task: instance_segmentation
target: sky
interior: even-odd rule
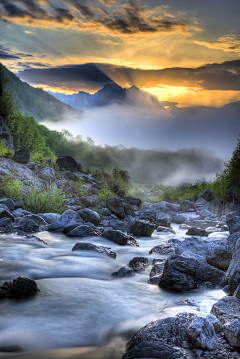
[[[203,105],[208,106],[220,107],[231,102],[240,101],[240,0],[203,0],[199,1],[187,0],[133,0],[129,1],[105,0],[0,0],[0,51],[2,63],[17,74],[20,78],[34,86],[69,94],[80,91],[95,93],[107,83],[115,82],[123,87],[136,86],[158,97],[160,101],[172,101],[178,103],[179,107],[199,106]]]

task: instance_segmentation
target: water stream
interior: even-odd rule
[[[198,290],[187,293],[170,293],[156,286],[147,283],[151,267],[131,277],[119,279],[113,279],[111,273],[126,265],[135,256],[147,256],[151,265],[152,259],[162,257],[156,254],[149,255],[149,250],[156,245],[167,242],[171,238],[185,239],[185,230],[179,229],[175,224],[176,235],[170,234],[161,234],[155,231],[151,238],[137,238],[140,247],[120,246],[100,237],[70,238],[58,233],[42,232],[35,235],[47,242],[47,245],[39,241],[14,235],[2,235],[0,242],[0,285],[6,280],[11,280],[21,275],[29,277],[36,280],[41,293],[32,299],[22,301],[4,300],[0,302],[0,346],[12,345],[21,347],[25,351],[86,346],[96,346],[102,343],[107,336],[129,335],[150,321],[166,316],[172,316],[179,312],[188,311],[195,312],[199,315],[206,315],[213,303],[224,295],[223,290]],[[95,252],[83,251],[71,251],[74,244],[79,241],[92,242],[110,246],[118,254],[116,259]],[[197,301],[197,306],[180,305],[179,300],[188,299]]]

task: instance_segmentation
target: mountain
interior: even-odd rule
[[[35,88],[26,83],[21,81],[16,75],[1,64],[0,64],[4,77],[8,79],[9,81],[6,86],[6,91],[11,94],[13,102],[15,103],[19,110],[28,115],[33,116],[36,121],[39,122],[43,120],[59,121],[71,115],[79,116],[80,112],[70,106],[63,103],[47,92],[39,88]]]
[[[91,94],[81,91],[75,94],[69,95],[64,94],[56,92],[48,92],[52,95],[59,100],[69,105],[78,110],[83,109],[87,107],[99,106],[107,106],[115,104],[122,104],[141,107],[156,107],[163,110],[163,106],[156,97],[134,86],[128,89],[125,89],[116,84],[106,84],[103,88],[94,94]]]

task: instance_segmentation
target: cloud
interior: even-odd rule
[[[240,57],[240,40],[237,36],[233,35],[225,35],[221,37],[216,41],[194,41],[196,44],[207,47],[207,48],[212,49],[221,50],[225,52],[234,52],[238,54]]]
[[[14,53],[10,50],[4,46],[2,45],[0,45],[0,53],[1,59],[7,60],[11,60],[20,59],[24,57],[25,58],[33,58],[33,55],[20,53]]]
[[[184,68],[178,67],[153,70],[138,69],[108,64],[96,64],[74,65],[62,66],[54,68],[42,69],[28,69],[18,72],[18,76],[23,80],[33,84],[38,84],[62,88],[72,90],[80,90],[95,91],[101,88],[107,83],[116,83],[123,87],[134,85],[138,87],[143,87],[147,88],[162,85],[188,87],[208,90],[233,91],[240,91],[240,60],[226,61],[222,63],[207,64],[203,66],[195,68]]]

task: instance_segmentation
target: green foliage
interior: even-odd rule
[[[64,192],[60,189],[55,188],[53,185],[49,185],[45,188],[41,188],[34,184],[27,187],[27,190],[23,194],[23,198],[25,205],[26,209],[35,213],[45,213],[49,212],[60,213],[60,214],[67,209],[65,202],[65,196]]]
[[[9,158],[13,157],[14,153],[14,151],[13,150],[9,150],[6,146],[6,140],[0,140],[0,157],[11,157]]]
[[[102,201],[106,203],[108,197],[115,196],[116,196],[116,194],[112,192],[110,187],[106,181],[103,185],[103,190],[99,192],[98,197],[99,202],[103,202]]]
[[[77,197],[81,197],[84,196],[83,184],[83,180],[81,179],[79,179],[76,184],[76,189]]]
[[[21,191],[22,184],[20,180],[18,180],[14,177],[9,175],[5,175],[3,179],[1,179],[0,192],[1,197],[7,197],[11,198],[16,201],[21,199],[22,198]]]

